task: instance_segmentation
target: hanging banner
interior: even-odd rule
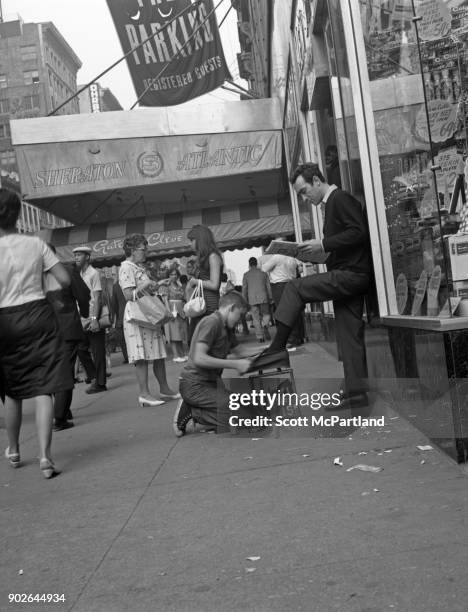
[[[134,49],[127,59],[127,64],[139,99],[142,95],[139,104],[143,106],[170,106],[180,104],[209,92],[221,86],[226,79],[232,79],[225,60],[212,0],[117,0],[106,0],[114,22],[124,54]],[[138,46],[152,34],[152,33],[156,34],[141,46]]]

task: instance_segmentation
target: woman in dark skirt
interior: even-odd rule
[[[198,278],[191,278],[188,283],[188,294],[196,288],[200,279],[202,281],[206,310],[202,316],[191,318],[189,326],[188,339],[189,345],[196,326],[203,317],[216,311],[219,304],[219,292],[221,281],[221,275],[223,271],[223,261],[221,253],[218,248],[211,230],[206,226],[198,224],[192,227],[187,235],[188,239],[192,242],[192,246],[197,255],[198,273]]]
[[[22,416],[22,400],[34,398],[36,407],[36,421],[40,452],[39,456],[41,472],[46,479],[60,474],[52,461],[51,450],[53,415],[53,394],[70,388],[70,382],[61,368],[64,348],[55,314],[45,297],[43,286],[43,273],[50,273],[61,286],[67,286],[70,282],[68,273],[43,240],[37,237],[17,233],[16,224],[22,204],[16,194],[5,189],[0,189],[0,296],[0,378],[3,388],[6,426],[9,444],[4,454],[12,467],[20,467],[19,438]]]

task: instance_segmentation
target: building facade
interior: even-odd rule
[[[82,63],[52,22],[40,23],[25,23],[20,19],[12,21],[0,22],[0,165],[3,185],[19,190],[19,184],[15,185],[14,177],[18,175],[15,153],[11,144],[9,120],[45,116],[77,91],[76,76]],[[41,211],[34,211],[25,203],[19,226],[20,231],[38,231],[43,225],[48,226],[52,223],[56,227],[67,225],[61,220],[53,217],[49,218]],[[78,100],[75,98],[56,112],[59,114],[71,114],[79,112]]]
[[[93,83],[86,89],[80,93],[78,97],[80,113],[85,113],[106,112],[123,110],[123,108],[117,99],[109,88],[102,87],[99,83]],[[79,84],[78,89],[81,89],[83,86]]]
[[[271,26],[270,24],[272,3],[268,0],[231,0],[238,16],[238,33],[241,51],[237,56],[239,73],[240,77],[248,82],[249,90],[255,97],[263,98],[270,97],[270,76],[269,65],[270,55],[269,51]]]
[[[284,152],[288,169],[304,161],[316,161],[327,175],[332,170],[327,166],[325,152],[331,146],[337,153],[336,179],[365,205],[369,222],[377,298],[367,312],[373,323],[366,328],[366,339],[371,387],[378,397],[394,407],[460,463],[468,459],[468,210],[465,200],[468,174],[467,104],[468,6],[464,0],[371,0],[283,0],[272,5],[269,57],[271,95],[280,99],[283,116]],[[311,212],[316,236],[322,235],[322,212],[315,207]],[[331,316],[333,306],[325,306]],[[293,207],[297,204],[291,192]]]

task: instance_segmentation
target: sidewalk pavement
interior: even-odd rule
[[[407,612],[465,612],[468,608],[466,565],[468,490],[466,477],[454,463],[438,450],[420,451],[416,447],[429,441],[396,413],[388,412],[385,428],[363,428],[337,439],[285,435],[273,440],[258,434],[247,437],[196,433],[176,440],[171,429],[174,401],[157,408],[139,408],[132,366],[114,366],[107,393],[87,397],[83,385],[78,385],[73,407],[76,427],[54,434],[54,456],[63,473],[57,478],[46,482],[39,473],[32,406],[26,404],[21,449],[25,465],[16,471],[8,467],[5,460],[0,463],[1,519],[0,610],[72,610],[76,612],[217,612],[244,611],[380,612],[385,610]],[[321,346],[310,344],[291,355],[300,391],[313,391],[313,378],[342,376],[339,365]],[[64,593],[65,603],[8,604],[8,594]],[[359,462],[385,468],[379,474],[345,470]],[[174,386],[181,366],[169,363],[169,377]],[[344,467],[332,463],[340,455]]]

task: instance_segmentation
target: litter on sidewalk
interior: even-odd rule
[[[432,446],[430,445],[417,445],[417,448],[422,451],[427,451],[434,450]]]
[[[335,457],[334,460],[334,465],[341,466],[343,466],[343,463],[341,457]]]
[[[380,467],[372,466],[364,464],[357,464],[357,465],[350,467],[345,471],[349,472],[353,470],[358,470],[366,472],[370,472],[375,473],[383,471],[384,468]]]

